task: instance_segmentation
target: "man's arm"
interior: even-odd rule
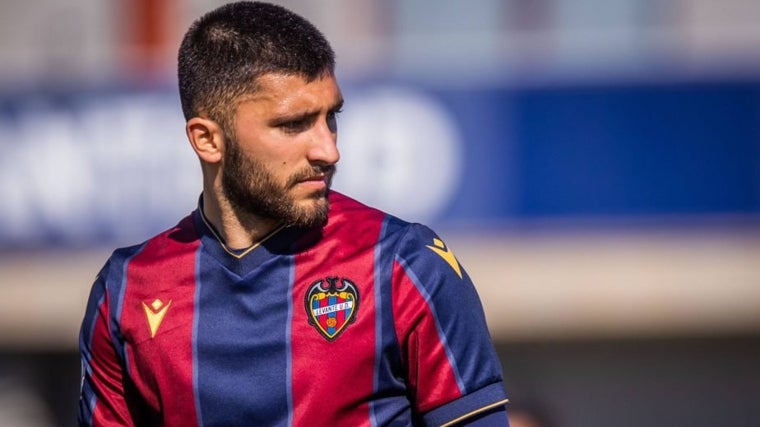
[[[125,365],[114,344],[111,322],[111,300],[105,284],[105,280],[101,273],[93,284],[84,319],[80,331],[80,352],[82,372],[78,418],[79,426],[136,426],[127,398]]]
[[[432,231],[423,226],[414,225],[401,244],[396,255],[393,276],[394,312],[397,334],[408,376],[407,381],[413,397],[413,405],[426,425],[508,425],[504,406],[506,402],[500,362],[493,346],[478,295],[469,277],[451,251]]]

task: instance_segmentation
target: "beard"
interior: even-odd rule
[[[336,169],[334,165],[322,166],[315,166],[298,171],[289,177],[285,185],[278,184],[274,174],[263,163],[248,157],[240,150],[236,141],[231,140],[224,156],[224,165],[222,175],[222,191],[232,206],[237,212],[263,218],[276,220],[287,225],[311,228],[324,226],[327,221],[329,206],[327,194]],[[306,205],[298,203],[288,191],[301,181],[320,173],[326,174],[326,188],[309,194],[306,199]]]

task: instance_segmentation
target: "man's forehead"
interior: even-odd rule
[[[324,103],[339,102],[342,97],[337,81],[331,72],[310,80],[301,75],[296,74],[276,73],[265,73],[257,78],[252,92],[244,95],[240,99],[241,103],[258,101],[279,104],[304,103]]]

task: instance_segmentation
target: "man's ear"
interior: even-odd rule
[[[186,122],[186,131],[189,142],[201,161],[212,164],[221,162],[223,156],[225,139],[224,138],[224,133],[218,123],[210,119],[198,117],[194,117]]]

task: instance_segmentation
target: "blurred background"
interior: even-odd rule
[[[478,286],[503,366],[515,418],[534,416],[535,426],[758,426],[760,393],[760,2],[752,0],[295,0],[278,2],[311,19],[335,47],[346,107],[339,120],[342,161],[335,188],[404,218],[432,225],[453,249]],[[92,279],[115,247],[139,242],[168,227],[195,208],[200,188],[199,166],[185,140],[175,77],[176,50],[183,32],[195,18],[224,2],[207,0],[5,0],[0,3],[0,405],[0,426],[38,427],[75,425],[79,380],[77,333]]]

